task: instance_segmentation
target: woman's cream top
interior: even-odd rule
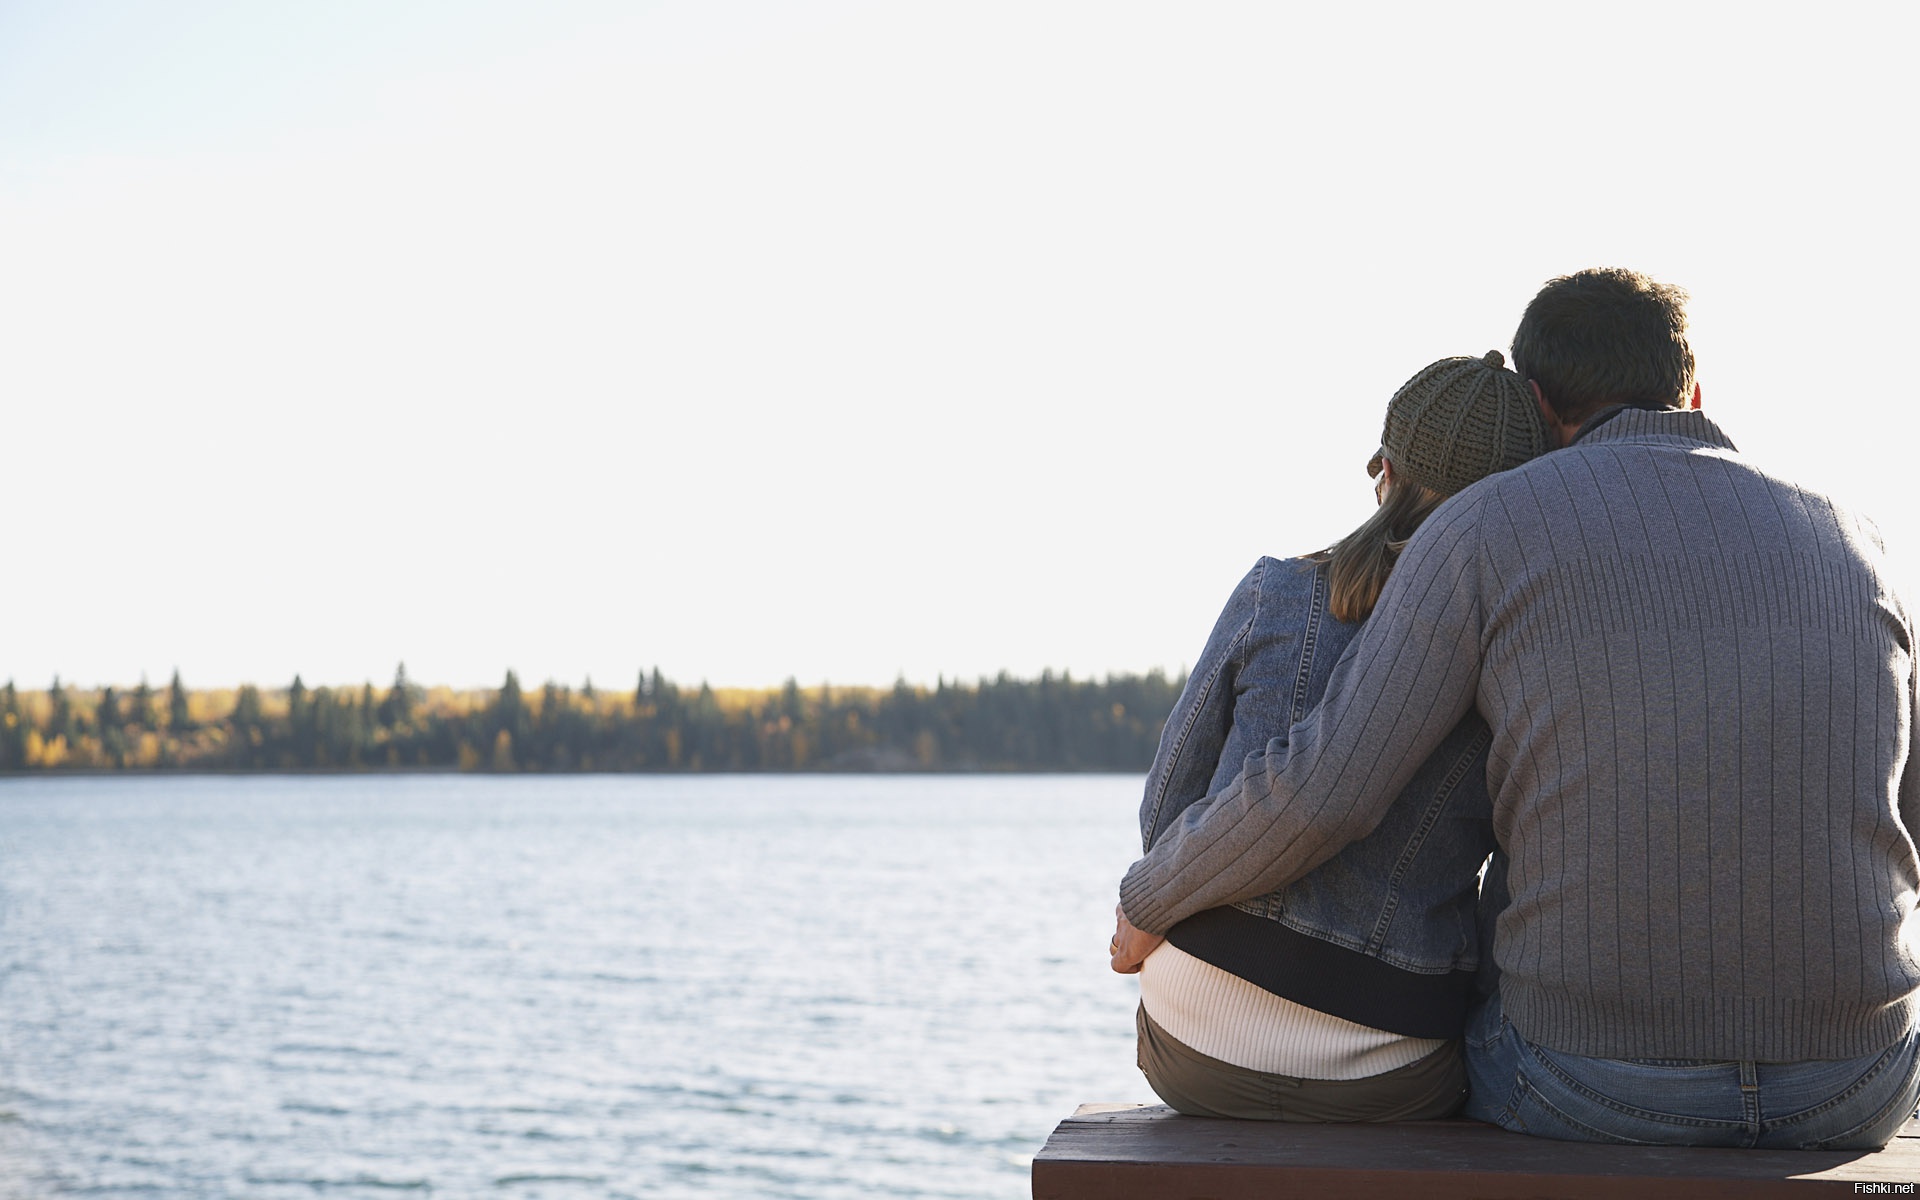
[[[1445,1040],[1413,1038],[1360,1025],[1289,1001],[1182,951],[1165,942],[1147,957],[1139,974],[1142,1002],[1148,1015],[1170,1036],[1200,1053],[1246,1069],[1306,1079],[1349,1080],[1380,1074],[1415,1062],[1445,1045]]]

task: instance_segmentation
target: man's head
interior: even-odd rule
[[[1601,267],[1550,280],[1527,307],[1511,344],[1515,371],[1532,382],[1563,425],[1576,425],[1603,408],[1622,404],[1645,409],[1684,409],[1696,401],[1695,361],[1688,343],[1684,291],[1629,270]]]

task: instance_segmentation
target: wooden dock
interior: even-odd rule
[[[1920,1121],[1910,1122],[1886,1150],[1833,1152],[1631,1147],[1561,1142],[1515,1134],[1469,1120],[1380,1124],[1294,1124],[1183,1117],[1164,1106],[1087,1104],[1059,1124],[1032,1164],[1032,1195],[1037,1200],[1265,1200],[1399,1196],[1429,1200],[1594,1200],[1605,1198],[1712,1200],[1755,1197],[1830,1195],[1913,1195],[1920,1176]]]

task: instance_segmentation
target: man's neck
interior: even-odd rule
[[[1607,405],[1584,417],[1569,421],[1561,419],[1556,411],[1546,399],[1538,383],[1530,378],[1527,384],[1534,397],[1552,448],[1566,448],[1583,435],[1630,406],[1625,404]],[[1666,411],[1698,410],[1701,406],[1702,394],[1700,386],[1696,382],[1689,402],[1685,409],[1659,410]]]
[[[1564,448],[1571,445],[1584,436],[1626,411],[1633,406],[1619,404],[1605,407],[1576,422],[1562,423],[1559,432],[1562,438],[1560,446]]]

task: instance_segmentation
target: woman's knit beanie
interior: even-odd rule
[[[1456,357],[1441,359],[1418,372],[1393,395],[1386,414],[1380,450],[1368,461],[1369,475],[1379,475],[1382,456],[1392,463],[1396,477],[1448,496],[1490,474],[1516,467],[1547,450],[1546,434],[1531,391],[1516,373],[1505,368],[1502,353],[1492,350],[1480,358]]]

